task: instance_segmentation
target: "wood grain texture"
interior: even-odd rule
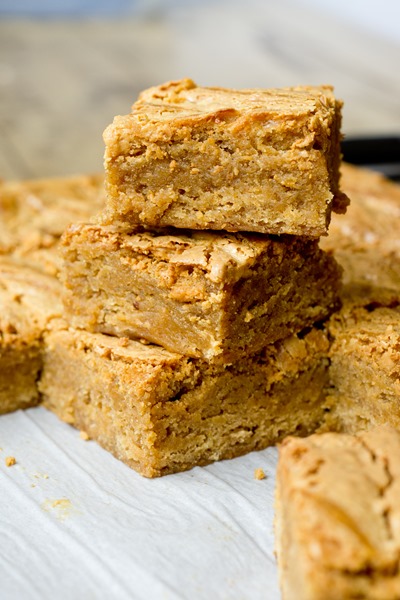
[[[344,127],[345,133],[396,133],[400,131],[400,79],[397,66],[400,50],[396,44],[312,8],[302,1],[282,0],[278,3],[251,0],[246,3],[222,1],[218,2],[191,3],[176,5],[168,11],[159,9],[145,15],[108,20],[39,20],[3,19],[0,25],[0,178],[15,178],[60,175],[101,170],[103,150],[102,132],[114,115],[126,113],[141,89],[167,80],[189,76],[202,85],[220,85],[232,87],[266,87],[305,84],[333,83],[337,94],[345,100]]]

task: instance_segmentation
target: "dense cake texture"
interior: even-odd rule
[[[330,359],[330,385],[327,391],[327,427],[349,432],[354,432],[387,422],[400,428],[400,373],[398,368],[400,355],[400,187],[379,174],[346,165],[343,165],[343,183],[352,200],[347,213],[339,219],[333,218],[328,237],[321,241],[322,246],[333,253],[344,269],[343,308],[333,315],[327,325],[331,340]]]
[[[363,307],[369,304],[389,306],[400,302],[400,186],[390,181],[380,174],[348,165],[342,164],[342,185],[351,199],[351,203],[345,215],[333,215],[328,237],[322,238],[320,242],[322,248],[332,253],[344,269],[343,280],[343,299]]]
[[[275,239],[268,236],[188,231],[127,233],[112,227],[92,225],[72,225],[64,236],[62,247],[64,259],[62,274],[66,313],[74,327],[116,335],[147,340],[179,353],[232,362],[243,356],[257,353],[266,346],[299,331],[327,317],[338,305],[341,271],[334,260],[318,248],[317,242],[285,236]]]
[[[0,414],[21,408],[26,408],[35,404],[39,401],[37,382],[42,365],[43,335],[53,321],[61,316],[62,312],[59,283],[53,278],[42,273],[11,258],[0,258]]]
[[[56,274],[60,265],[58,246],[59,239],[66,227],[75,221],[88,220],[104,205],[104,179],[102,175],[82,176],[32,180],[21,182],[5,182],[0,184],[0,254],[12,254],[51,274]]]
[[[53,411],[63,420],[82,430],[121,460],[145,476],[153,477],[236,456],[271,445],[291,433],[306,434],[313,431],[323,418],[322,391],[327,379],[327,339],[322,331],[314,329],[305,335],[291,337],[254,358],[246,358],[231,366],[218,366],[167,351],[157,346],[144,344],[126,339],[69,329],[50,333],[47,338],[45,360],[40,385],[44,406]]]
[[[367,309],[354,306],[347,306],[331,318],[329,324],[329,331],[332,341],[330,352],[330,385],[327,398],[327,406],[330,410],[330,426],[346,432],[353,432],[380,424],[389,423],[400,429],[400,308],[377,307],[373,309]]]
[[[335,99],[331,86],[303,87],[263,90],[234,90],[198,87],[192,80],[184,79],[148,89],[141,94],[128,116],[117,116],[105,132],[106,210],[102,217],[103,224],[114,224],[118,221],[155,227],[173,226],[179,228],[243,231],[316,237],[326,234],[332,210],[344,212],[348,200],[339,188],[341,102]]]
[[[331,433],[313,435],[307,439],[289,438],[281,445],[277,472],[276,523],[277,552],[283,600],[346,600],[355,598],[369,600],[397,600],[400,596],[399,560],[400,556],[400,434],[394,428],[384,427],[354,436]]]

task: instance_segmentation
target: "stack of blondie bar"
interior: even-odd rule
[[[277,476],[277,552],[284,599],[400,598],[400,545],[398,498],[400,491],[400,248],[399,244],[400,188],[378,175],[343,165],[343,182],[353,201],[346,216],[333,217],[329,236],[318,240],[327,230],[332,210],[343,213],[347,200],[338,187],[340,106],[328,87],[242,92],[198,87],[187,79],[145,91],[127,117],[117,117],[106,133],[106,206],[104,201],[101,176],[0,184],[0,413],[34,405],[41,402],[147,477],[157,476],[262,448],[292,434],[319,433],[302,439],[290,437],[281,444]],[[101,208],[100,216],[89,223],[89,217]],[[333,257],[345,268],[341,289],[341,271]],[[70,226],[60,238],[68,222],[87,221]],[[57,252],[62,244],[63,262]]]
[[[339,191],[340,137],[340,107],[329,87],[239,91],[197,87],[191,80],[184,80],[145,90],[126,117],[117,117],[106,131],[106,207],[95,223],[71,225],[63,237],[64,266],[61,273],[66,316],[71,326],[55,330],[47,336],[44,368],[40,384],[45,405],[146,476],[157,476],[272,445],[290,433],[309,434],[324,419],[323,391],[328,379],[328,339],[320,324],[337,308],[341,271],[334,259],[318,247],[318,237],[326,233],[332,211],[343,212],[348,198]]]

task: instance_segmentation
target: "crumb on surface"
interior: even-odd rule
[[[47,499],[41,504],[41,508],[45,511],[53,514],[57,520],[63,522],[69,517],[73,515],[74,509],[71,501],[67,498],[60,498],[58,499]]]
[[[36,473],[32,476],[35,477],[37,479],[41,479],[41,478],[45,479],[49,479],[49,475],[44,473]]]
[[[8,467],[10,467],[16,464],[16,458],[13,456],[7,456],[5,459],[5,465]]]
[[[80,430],[80,437],[81,439],[86,441],[89,440],[89,436],[87,432],[82,430],[81,432]]]
[[[262,468],[258,468],[254,470],[254,478],[258,480],[262,480],[266,478],[266,475],[263,469]]]

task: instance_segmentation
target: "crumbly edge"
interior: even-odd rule
[[[338,188],[340,102],[326,99],[302,114],[275,115],[276,134],[267,133],[266,141],[261,140],[259,122],[272,116],[259,110],[252,114],[242,114],[236,111],[218,111],[203,118],[178,118],[167,123],[134,116],[118,117],[105,133],[106,148],[105,163],[107,175],[106,182],[108,200],[103,222],[109,223],[116,218],[126,219],[136,224],[142,222],[154,227],[177,224],[181,227],[260,231],[264,233],[289,233],[316,237],[325,234],[333,195],[335,209],[343,212],[347,201]],[[267,223],[260,221],[259,213],[250,214],[248,198],[255,193],[257,203],[269,193],[278,207],[272,210]],[[319,175],[312,184],[314,204],[319,204],[318,209],[310,211],[309,205],[304,205],[304,197],[310,197],[308,176],[304,178],[303,170],[309,172],[311,163]],[[146,172],[150,164],[152,175],[162,177],[153,187],[148,185],[149,177],[145,175],[146,184],[140,182],[140,171]],[[297,176],[304,179],[302,193],[297,190],[298,185],[293,176],[293,166],[302,163]],[[254,186],[263,170],[260,166],[268,155],[265,184]],[[286,161],[282,163],[280,155],[282,145],[288,144]],[[231,149],[232,141],[236,138],[242,140],[242,156],[238,150],[237,139]],[[290,209],[285,211],[282,205],[284,196]],[[246,198],[246,215],[241,215],[244,206],[242,196]],[[268,202],[263,211],[265,217],[270,207]],[[218,211],[209,209],[214,203]],[[208,174],[204,188],[204,173]],[[187,175],[190,170],[189,190]],[[204,166],[205,157],[210,163]],[[191,155],[191,163],[185,164]],[[243,190],[238,184],[243,181]],[[306,160],[303,152],[308,152]],[[204,192],[213,188],[214,192]],[[133,172],[137,180],[132,179]]]
[[[61,321],[62,308],[59,283],[53,278],[11,257],[0,259],[0,412],[7,412],[37,404],[39,400],[37,384],[42,364],[43,340],[45,332],[53,327],[57,327]]]
[[[64,303],[67,314],[75,327],[121,336],[144,338],[174,351],[193,356],[203,355],[208,359],[232,362],[240,356],[259,352],[264,346],[326,318],[338,305],[341,272],[334,260],[319,250],[314,242],[288,238],[281,241],[270,239],[261,244],[258,238],[216,235],[205,243],[184,244],[184,236],[177,247],[164,236],[147,239],[143,245],[141,235],[128,235],[100,226],[73,226],[64,236]],[[224,250],[224,238],[232,240],[231,254]],[[167,331],[164,324],[166,317],[171,321]],[[126,282],[117,279],[123,272]],[[160,249],[165,238],[165,253]]]
[[[400,377],[398,366],[400,355],[400,308],[376,307],[363,308],[351,305],[331,317],[328,328],[332,340],[330,350],[330,382],[327,392],[326,404],[330,411],[331,426],[351,433],[387,422],[396,427],[400,427],[400,412],[397,406],[400,393]]]
[[[0,343],[0,415],[20,409],[28,408],[39,404],[39,393],[37,387],[37,381],[40,374],[42,363],[42,348],[40,343],[37,341],[28,345],[21,343],[15,346],[3,348]]]
[[[69,331],[53,333],[48,337],[47,352],[40,388],[44,398],[44,404],[64,420],[87,432],[91,439],[95,439],[119,458],[146,476],[152,477],[183,470],[224,458],[230,458],[273,443],[291,431],[308,433],[319,424],[323,413],[321,391],[327,378],[327,342],[323,332],[314,330],[301,339],[295,336],[257,360],[242,362],[229,370],[165,352],[160,358],[160,349],[148,346],[149,357],[142,359],[143,348],[140,344],[126,340],[120,349],[116,339],[110,349],[108,336]],[[307,418],[288,409],[286,417],[291,424],[290,429],[280,414],[283,405],[288,401],[287,384],[301,396],[309,411]],[[243,403],[249,403],[249,409],[263,407],[259,415],[265,421],[271,413],[271,401],[278,418],[262,431],[263,423],[256,423],[253,410],[243,410]],[[220,406],[224,406],[231,429],[229,435],[223,423],[224,413]],[[65,381],[54,378],[54,368],[65,374]],[[203,446],[208,437],[205,433],[210,425],[214,438]],[[118,388],[109,388],[116,376],[119,382]],[[190,429],[197,419],[201,429]],[[253,386],[253,394],[248,394],[248,385]],[[238,430],[231,424],[238,418]],[[271,392],[266,400],[264,388]]]

